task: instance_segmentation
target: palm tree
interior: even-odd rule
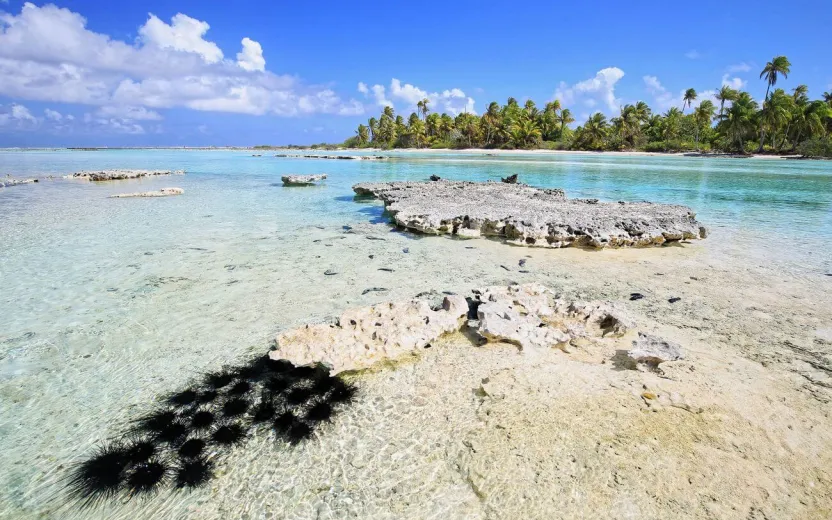
[[[574,122],[575,120],[570,110],[563,108],[558,116],[558,120],[560,124],[560,133],[562,139],[565,126],[570,124]]]
[[[635,106],[636,115],[638,119],[642,123],[646,123],[650,118],[652,112],[650,108],[645,101],[638,101]]]
[[[542,134],[540,130],[532,119],[525,119],[513,125],[511,133],[515,144],[521,147],[528,147],[535,144],[540,141]]]
[[[682,111],[684,113],[685,106],[690,107],[692,102],[696,100],[697,96],[695,89],[689,87],[686,91],[683,97]]]
[[[737,100],[738,92],[729,86],[724,84],[720,89],[715,95],[716,99],[720,101],[720,109],[719,113],[720,119],[723,115],[724,111],[724,106],[726,101],[732,101]]]
[[[394,112],[393,107],[388,105],[384,107],[382,115],[388,117],[391,119],[395,118],[394,117]]]
[[[666,141],[674,140],[679,136],[683,112],[675,107],[671,107],[665,114],[663,117],[662,126],[662,139]]]
[[[794,88],[792,92],[792,96],[795,102],[801,104],[808,103],[808,88],[805,84],[801,84]]]
[[[830,92],[824,92],[823,95],[824,102],[825,102],[831,106],[832,106],[832,91],[828,91]]]
[[[766,101],[768,99],[770,88],[776,84],[777,80],[780,75],[787,79],[788,75],[790,72],[790,62],[786,56],[776,56],[769,62],[765,66],[760,75],[761,80],[764,76],[768,84],[765,99]]]
[[[696,149],[699,150],[699,140],[701,129],[707,126],[710,126],[715,112],[715,107],[710,100],[703,100],[694,112],[694,119],[696,123],[695,128],[695,135]]]
[[[425,98],[418,102],[417,103],[417,110],[421,116],[426,118],[429,111],[428,105],[429,103],[429,99]]]
[[[772,140],[774,145],[777,134],[788,120],[790,113],[790,105],[794,105],[793,98],[789,96],[781,89],[777,89],[772,92],[768,100],[764,103],[763,108],[759,115],[761,124],[765,128],[769,130]],[[760,145],[760,151],[763,147],[762,141]]]
[[[768,101],[770,91],[771,87],[775,85],[780,74],[786,79],[790,71],[790,62],[786,56],[776,56],[769,62],[765,66],[760,75],[761,80],[764,76],[767,83],[767,88],[764,103]],[[758,152],[763,151],[764,131],[764,125],[761,119],[760,126],[760,144]]]
[[[376,139],[378,128],[378,121],[372,116],[368,121],[368,126],[370,134],[370,141],[375,141]]]
[[[357,144],[360,146],[364,146],[368,141],[369,134],[367,125],[360,124],[356,132],[357,140]]]
[[[603,148],[603,142],[608,130],[608,123],[604,114],[597,112],[588,119],[583,128],[584,137],[588,140],[591,148],[595,149],[599,149]]]
[[[757,102],[746,92],[740,92],[732,104],[727,110],[724,119],[719,125],[725,129],[725,134],[734,145],[736,150],[744,153],[745,149],[744,145],[747,138],[750,137],[754,127],[754,120],[758,106]]]

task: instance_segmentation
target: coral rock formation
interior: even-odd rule
[[[482,236],[506,239],[510,244],[541,247],[558,247],[581,246],[596,248],[656,245],[686,239],[704,238],[707,232],[695,218],[695,214],[689,207],[645,202],[600,202],[595,199],[567,199],[562,190],[534,188],[526,185],[495,182],[479,183],[441,180],[430,182],[359,183],[352,188],[358,196],[370,196],[381,199],[396,225],[418,232],[429,234],[451,234],[469,239]]]

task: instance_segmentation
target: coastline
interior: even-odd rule
[[[241,152],[262,151],[265,155],[274,151],[305,152],[312,151],[323,154],[338,152],[359,153],[363,152],[395,155],[400,154],[425,153],[501,156],[532,155],[550,156],[567,155],[638,157],[677,157],[700,158],[786,160],[829,160],[825,158],[805,157],[793,154],[752,154],[743,156],[734,154],[714,154],[691,152],[655,152],[633,151],[612,151],[517,149],[513,150],[474,148],[457,149],[445,148],[396,148],[392,149],[376,148],[288,148],[284,147],[260,148],[253,146],[194,147],[182,146],[172,146],[170,147],[108,147],[72,148],[68,147],[0,148],[0,152],[25,152],[62,151],[89,152],[129,150],[189,151],[204,152],[212,151],[223,152]]]

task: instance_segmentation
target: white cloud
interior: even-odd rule
[[[75,117],[73,115],[69,114],[65,116],[65,119],[69,121],[74,121],[75,119]]]
[[[102,107],[97,111],[97,115],[104,117],[116,117],[124,119],[139,120],[161,120],[162,116],[156,112],[143,107],[137,106],[118,105],[116,106],[106,106]]]
[[[62,114],[56,111],[47,108],[47,109],[44,110],[44,114],[47,119],[54,121],[61,121],[63,118]]]
[[[724,74],[722,78],[721,84],[724,86],[728,86],[736,90],[741,90],[746,86],[747,82],[738,77],[730,78],[728,74]]]
[[[173,49],[178,51],[191,52],[200,55],[206,63],[215,63],[223,59],[223,53],[215,43],[206,41],[203,37],[210,28],[209,24],[180,13],[173,16],[170,26],[151,13],[147,22],[139,30],[140,37],[145,44],[154,45],[162,49]]]
[[[245,37],[241,42],[243,47],[242,52],[237,54],[237,62],[240,67],[248,71],[265,71],[265,60],[263,56],[262,46],[257,42]]]
[[[687,52],[685,55],[688,59],[696,60],[702,57],[701,53],[694,49]]]
[[[656,76],[648,76],[650,75],[642,77],[647,90],[653,97],[653,102],[650,104],[655,112],[663,112],[676,105],[676,100],[672,94],[663,86]]]
[[[728,73],[744,72],[748,72],[751,70],[751,66],[744,62],[739,63],[730,66],[726,69]]]
[[[86,21],[80,14],[53,5],[37,6],[26,2],[18,15],[0,12],[0,97],[115,107],[137,107],[132,116],[144,119],[162,117],[150,110],[143,113],[138,109],[180,107],[252,114],[302,115],[311,113],[354,114],[360,104],[353,100],[343,101],[328,88],[304,85],[297,77],[266,72],[261,45],[248,38],[243,38],[243,48],[236,61],[225,60],[218,46],[204,38],[209,24],[181,14],[174,16],[169,25],[152,14],[139,30],[140,36],[135,43],[126,43],[86,29]],[[132,119],[121,114],[114,119]]]
[[[432,93],[410,84],[404,84],[398,79],[392,78],[389,91],[383,85],[377,84],[368,88],[366,84],[361,81],[358,85],[358,91],[369,97],[370,91],[378,106],[389,106],[394,107],[393,99],[403,102],[405,111],[415,111],[417,103],[424,99],[428,99],[428,106],[432,112],[444,112],[454,116],[460,113],[465,112],[476,114],[474,107],[475,102],[473,98],[467,96],[461,89],[457,88]]]
[[[0,105],[0,126],[11,126],[15,128],[30,128],[36,126],[38,121],[24,105],[13,103],[7,106]]]
[[[567,107],[582,102],[585,106],[594,107],[600,102],[611,113],[617,112],[621,101],[615,95],[615,87],[617,83],[625,75],[624,71],[617,67],[609,67],[598,71],[595,77],[582,81],[570,86],[564,82],[560,83],[555,92],[553,98],[560,100],[563,105]]]

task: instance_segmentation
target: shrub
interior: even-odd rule
[[[819,157],[832,158],[832,140],[828,137],[818,137],[806,140],[799,144],[796,149],[799,154],[808,157]]]

